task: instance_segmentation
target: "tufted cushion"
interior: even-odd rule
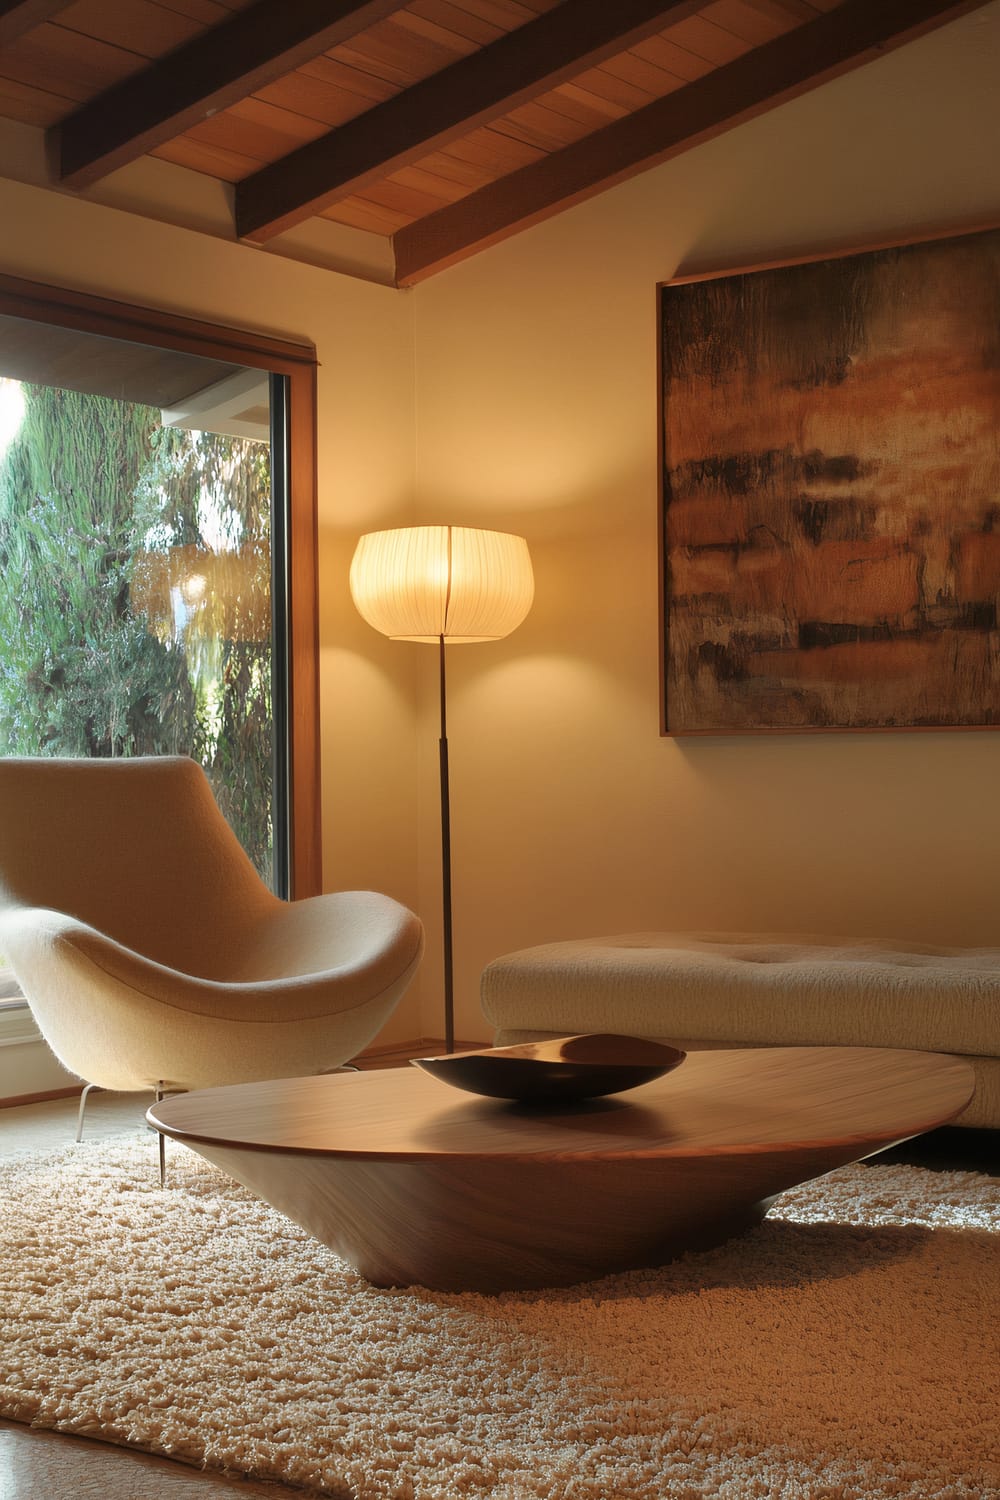
[[[613,1031],[658,1039],[686,1047],[809,1045],[883,1046],[943,1052],[985,1060],[980,1070],[995,1096],[990,1124],[1000,1122],[1000,948],[950,948],[900,941],[810,935],[691,932],[646,932],[551,943],[511,953],[492,962],[481,976],[482,1010],[496,1029],[497,1044],[584,1032]]]

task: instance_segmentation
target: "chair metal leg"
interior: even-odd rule
[[[88,1097],[92,1090],[99,1089],[100,1086],[91,1083],[84,1086],[81,1093],[76,1134],[75,1139],[78,1144],[82,1139],[85,1111]]]
[[[166,1137],[162,1131],[158,1131],[159,1182],[162,1189],[165,1185],[166,1173],[165,1143]],[[155,1100],[158,1104],[165,1096],[165,1092],[162,1086],[163,1081],[161,1080],[155,1091]]]

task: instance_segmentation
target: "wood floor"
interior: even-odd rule
[[[268,1497],[272,1500],[302,1500],[303,1491],[204,1473],[175,1462],[153,1458],[91,1440],[34,1430],[20,1424],[0,1420],[0,1500],[157,1500],[212,1500],[216,1497]],[[1000,1172],[1000,1132],[939,1130],[883,1154],[884,1159],[903,1160],[937,1169]],[[16,1151],[54,1149],[74,1142],[78,1101],[73,1097],[0,1109],[0,1155]],[[84,1132],[89,1140],[131,1133],[142,1122],[149,1102],[144,1096],[94,1093],[88,1103]],[[443,1051],[442,1043],[429,1039],[363,1059],[365,1068],[405,1065],[411,1057]],[[150,1132],[150,1168],[155,1171],[155,1136]],[[458,1044],[459,1048],[483,1044]]]

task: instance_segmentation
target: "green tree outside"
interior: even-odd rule
[[[0,553],[4,582],[0,595],[0,751],[7,754],[105,756],[189,753],[205,767],[219,804],[263,877],[272,882],[272,720],[270,686],[270,483],[268,446],[246,440],[162,427],[157,408],[48,387],[23,386],[24,418],[0,462]]]

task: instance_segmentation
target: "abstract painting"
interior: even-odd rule
[[[663,729],[668,735],[1000,726],[1000,229],[741,273],[671,282],[660,287],[662,430]]]

